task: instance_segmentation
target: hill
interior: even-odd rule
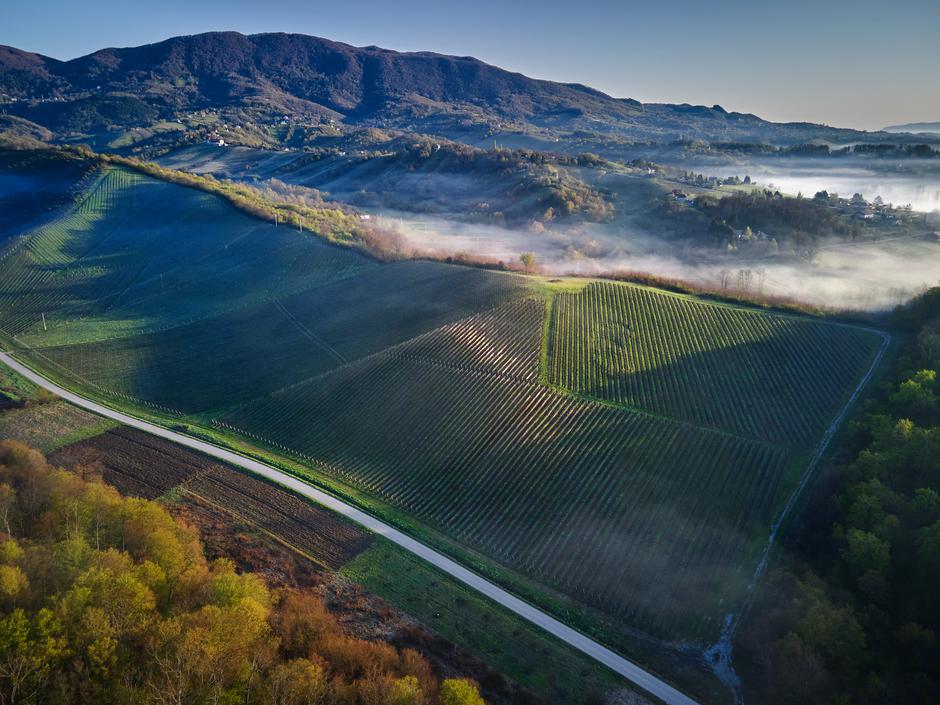
[[[586,86],[534,79],[469,58],[424,52],[402,53],[376,47],[357,47],[307,35],[275,33],[246,36],[235,32],[215,32],[174,38],[141,47],[104,49],[66,62],[8,47],[0,47],[0,95],[11,101],[9,111],[52,129],[73,129],[84,121],[88,127],[112,124],[142,124],[150,118],[149,109],[168,116],[175,111],[241,106],[269,113],[316,115],[326,120],[404,128],[436,134],[457,134],[481,127],[498,132],[514,125],[534,132],[583,131],[633,139],[664,141],[679,139],[730,140],[796,144],[814,139],[849,140],[865,139],[867,134],[807,123],[772,124],[751,114],[729,112],[718,106],[643,104],[635,100],[615,98]]]
[[[256,221],[207,194],[113,168],[101,175],[77,206],[36,230],[0,263],[0,333],[42,370],[108,403],[137,410],[197,435],[290,461],[298,474],[368,507],[607,642],[644,662],[656,661],[677,640],[703,648],[718,638],[725,615],[739,609],[772,527],[849,394],[877,357],[880,338],[871,331],[710,302],[634,285],[543,279],[424,261],[378,263],[291,228]],[[637,646],[634,629],[651,636]]]
[[[907,123],[885,127],[882,131],[892,133],[913,133],[918,134],[923,133],[940,134],[940,122],[919,122],[915,123]]]

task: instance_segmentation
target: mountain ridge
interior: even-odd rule
[[[105,96],[114,104],[136,98],[163,114],[205,108],[246,107],[273,112],[313,114],[327,119],[455,136],[463,129],[499,131],[507,126],[535,131],[575,131],[634,140],[762,141],[781,144],[820,140],[868,139],[873,134],[809,123],[772,123],[749,113],[730,112],[718,106],[640,102],[630,98],[616,98],[583,84],[554,82],[509,71],[468,56],[459,57],[427,51],[401,52],[374,46],[359,47],[319,37],[287,33],[241,34],[237,32],[213,32],[176,37],[136,47],[109,47],[66,61],[0,45],[0,94],[11,113],[56,130],[55,118],[35,108],[40,101],[70,104],[81,112],[88,108],[79,101]],[[133,104],[114,111],[119,114],[142,112]],[[110,115],[98,112],[102,122]]]

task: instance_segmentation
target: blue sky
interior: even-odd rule
[[[245,33],[287,31],[318,35],[360,46],[373,44],[399,50],[428,50],[475,57],[538,78],[585,83],[616,96],[652,101],[716,104],[775,120],[803,120],[870,129],[898,122],[940,120],[940,0],[851,1],[761,0],[708,2],[681,0],[639,2],[610,0],[570,2],[411,0],[380,2],[372,0],[317,2],[294,0],[166,0],[143,2],[111,0],[4,0],[0,18],[0,42],[66,60],[106,46],[130,46],[210,30],[237,30]]]

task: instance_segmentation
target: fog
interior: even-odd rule
[[[738,253],[723,253],[712,248],[682,248],[628,224],[555,227],[539,233],[490,225],[467,224],[444,218],[385,211],[378,219],[382,225],[394,230],[416,251],[437,256],[465,256],[517,264],[521,253],[533,252],[540,270],[550,275],[571,273],[597,275],[627,270],[686,280],[703,286],[719,287],[724,279],[729,289],[786,297],[831,308],[854,310],[877,310],[892,307],[906,300],[925,287],[940,284],[940,241],[922,238],[855,244],[838,241],[823,243],[811,261],[791,256],[743,257]]]
[[[859,192],[869,201],[880,195],[885,202],[900,206],[910,204],[915,211],[929,212],[940,208],[940,159],[879,159],[868,157],[838,156],[812,159],[790,157],[760,160],[738,160],[733,163],[719,163],[707,160],[691,160],[674,166],[720,177],[749,175],[754,181],[793,196],[799,193],[809,197],[822,190],[848,198]]]

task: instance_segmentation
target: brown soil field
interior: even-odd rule
[[[48,457],[52,463],[67,467],[84,466],[94,468],[100,471],[105,482],[114,486],[123,494],[155,499],[194,476],[208,472],[213,465],[213,461],[135,429],[119,427],[100,435],[64,447]]]
[[[372,536],[335,515],[313,505],[276,486],[221,465],[214,465],[208,472],[191,478],[181,487],[184,494],[193,494],[218,506],[245,522],[269,534],[315,561],[331,569],[339,568],[371,544]]]
[[[135,429],[122,427],[65,447],[50,456],[53,463],[69,467],[83,466],[101,472],[104,480],[125,494],[155,499],[176,488],[181,495],[191,495],[275,538],[327,568],[339,568],[372,543],[372,536],[336,515],[306,502],[284,490],[201,455]]]

